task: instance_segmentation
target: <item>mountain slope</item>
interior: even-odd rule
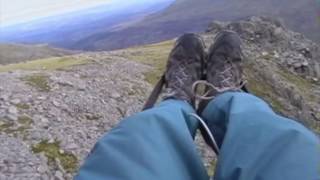
[[[38,59],[53,57],[57,57],[62,56],[74,54],[75,52],[72,51],[55,48],[53,48],[47,45],[33,45],[13,44],[0,44],[0,65],[16,63],[26,61]]]
[[[42,43],[65,48],[70,48],[80,40],[89,36],[102,32],[108,32],[117,26],[129,22],[133,22],[152,13],[163,9],[172,1],[168,0],[158,0],[154,1],[142,0],[133,0],[125,3],[117,1],[113,1],[109,4],[69,13],[45,18],[7,27],[1,27],[0,32],[0,41],[7,42],[42,44]]]
[[[120,122],[121,119],[140,111],[142,106],[156,81],[162,74],[169,54],[174,44],[174,40],[159,43],[108,52],[90,52],[64,57],[62,61],[56,60],[60,67],[48,69],[40,68],[47,64],[47,60],[39,60],[35,62],[21,63],[15,66],[9,65],[0,67],[0,131],[0,165],[2,169],[0,179],[65,179],[70,180],[94,145],[99,138]],[[231,29],[237,31],[243,40],[245,76],[248,81],[249,90],[269,103],[277,112],[301,122],[320,134],[320,82],[320,47],[300,34],[290,31],[273,19],[253,17],[248,20],[229,23],[212,22],[206,33],[201,34],[205,41],[207,48],[212,42],[217,32],[222,29]],[[213,155],[200,140],[198,143],[206,166],[210,168]],[[37,64],[40,69],[29,65]]]
[[[314,0],[307,0],[303,1],[295,0],[284,0],[280,1],[274,0],[267,1],[263,0],[196,0],[176,0],[171,6],[164,10],[155,14],[151,15],[140,21],[112,32],[102,32],[89,36],[74,44],[73,48],[89,50],[103,49],[107,50],[128,47],[134,45],[147,44],[152,42],[156,42],[172,38],[184,32],[198,32],[203,30],[212,19],[224,21],[229,21],[241,19],[254,15],[266,15],[283,19],[284,23],[290,28],[304,34],[309,38],[319,42],[320,40],[320,24],[318,21],[318,11],[320,5]]]

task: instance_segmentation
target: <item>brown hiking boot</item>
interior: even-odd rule
[[[203,77],[203,72],[205,55],[204,48],[204,43],[200,36],[193,34],[185,34],[178,39],[173,49],[170,54],[167,65],[167,68],[165,74],[165,81],[166,87],[163,100],[170,99],[174,99],[183,100],[188,102],[192,105],[194,105],[194,95],[192,91],[192,87],[193,83],[199,80]]]
[[[217,35],[215,39],[215,43],[210,47],[207,62],[207,74],[206,76],[207,82],[202,81],[198,82],[193,86],[196,86],[202,83],[206,85],[206,94],[198,98],[203,100],[202,101],[199,106],[199,111],[197,112],[202,112],[209,102],[211,100],[218,95],[227,91],[240,91],[243,86],[243,81],[242,76],[243,72],[241,64],[243,56],[240,45],[241,45],[241,40],[237,33],[230,31],[222,31]]]

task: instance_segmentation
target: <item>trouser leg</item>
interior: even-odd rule
[[[75,179],[80,180],[90,179],[99,180],[112,179],[129,180],[207,180],[208,176],[205,168],[197,151],[193,141],[198,125],[196,121],[189,118],[188,114],[194,112],[193,108],[186,102],[174,100],[168,100],[163,102],[157,107],[137,114],[124,120],[115,128],[103,137],[96,145],[82,167]]]
[[[320,180],[320,143],[318,137],[306,128],[295,121],[282,117],[274,113],[268,105],[263,101],[255,96],[244,93],[233,93],[229,92],[221,95],[208,104],[202,115],[212,132],[220,148],[220,152],[215,177],[216,180],[295,180]]]

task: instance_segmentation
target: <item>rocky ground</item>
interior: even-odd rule
[[[231,23],[219,22],[213,22],[209,27],[204,35],[204,37],[207,43],[213,41],[214,34],[223,29],[236,31],[241,36],[243,43],[245,77],[248,81],[248,87],[250,91],[266,100],[277,112],[301,122],[312,129],[320,133],[320,46],[310,40],[305,38],[302,34],[296,33],[291,31],[282,25],[280,21],[264,17],[253,17],[246,20]]]
[[[141,110],[147,94],[153,88],[145,79],[143,73],[150,71],[152,67],[120,57],[122,53],[97,53],[78,55],[91,60],[88,64],[58,71],[19,71],[0,73],[1,86],[0,91],[0,140],[1,144],[0,153],[0,180],[23,179],[58,179],[71,179],[75,172],[97,140],[105,133],[117,124],[121,119]],[[212,152],[207,155],[213,157]],[[202,150],[206,147],[201,144]],[[206,165],[209,166],[209,160]]]
[[[18,71],[0,74],[1,87],[0,92],[0,117],[1,121],[0,128],[1,135],[0,162],[1,180],[8,179],[50,179],[54,178],[59,179],[71,179],[74,171],[85,157],[99,137],[118,123],[120,119],[140,110],[142,104],[145,98],[144,94],[150,90],[151,86],[143,80],[143,72],[149,69],[149,67],[118,57],[110,58],[106,53],[106,59],[101,54],[99,61],[93,61],[86,65],[66,70],[49,72],[44,71],[30,72]]]
[[[165,43],[110,52],[88,53],[78,55],[74,57],[89,59],[87,64],[56,70],[38,70],[26,71],[16,70],[0,73],[0,180],[24,179],[55,180],[71,179],[96,141],[105,133],[117,124],[121,119],[134,113],[139,112],[154,82],[162,71],[168,54],[172,46],[173,40]],[[320,87],[319,83],[320,73],[320,49],[318,45],[306,39],[301,35],[288,30],[276,21],[264,18],[252,18],[248,20],[232,23],[213,22],[203,35],[208,45],[212,42],[215,34],[222,29],[232,29],[238,32],[244,41],[245,65],[245,72],[249,88],[251,92],[265,99],[278,113],[297,119],[316,131],[320,131]],[[205,162],[208,167],[212,165],[213,154],[204,144],[201,140],[197,140]]]

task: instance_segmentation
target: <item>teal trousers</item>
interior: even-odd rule
[[[318,137],[306,128],[294,121],[275,114],[269,106],[262,100],[252,95],[244,93],[233,93],[229,92],[221,95],[208,104],[201,116],[207,123],[220,148],[215,176],[215,180],[320,180],[320,142]],[[198,126],[197,120],[190,117],[189,113],[195,113],[193,108],[188,103],[177,100],[167,100],[152,109],[139,113],[124,120],[116,127],[99,140],[93,149],[75,177],[75,180],[208,180],[209,178],[193,140]]]

